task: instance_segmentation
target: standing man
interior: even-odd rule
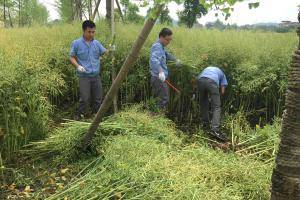
[[[151,81],[151,85],[153,94],[156,99],[157,97],[157,107],[161,110],[166,111],[168,105],[169,99],[169,90],[167,85],[165,81],[168,77],[169,72],[168,69],[167,65],[167,61],[174,61],[176,64],[176,66],[180,66],[180,60],[178,60],[172,55],[165,50],[165,46],[166,48],[172,40],[172,36],[173,34],[171,30],[167,28],[163,28],[160,32],[159,35],[159,39],[152,45],[150,55],[150,63]]]
[[[77,70],[77,74],[79,78],[79,89],[80,95],[79,106],[77,112],[75,116],[75,120],[79,120],[82,119],[91,100],[92,106],[92,113],[96,114],[101,104],[102,98],[102,86],[101,79],[99,74],[101,69],[100,64],[100,56],[109,51],[104,48],[100,42],[94,39],[96,27],[95,22],[87,20],[82,23],[83,36],[73,41],[71,46],[70,55],[70,60],[74,67],[75,66]]]
[[[221,108],[220,92],[223,96],[225,92],[225,87],[228,85],[226,77],[224,73],[219,67],[209,66],[202,71],[198,76],[198,87],[200,94],[200,102],[202,118],[203,128],[208,129],[210,124],[209,115],[209,96],[211,100],[212,111],[211,130],[211,134],[215,137],[223,141],[227,140],[225,136],[220,132]]]

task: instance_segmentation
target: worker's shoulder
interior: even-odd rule
[[[82,40],[82,38],[78,38],[72,41],[72,45],[78,45]]]
[[[163,49],[161,44],[158,42],[154,42],[152,45],[151,49],[155,50],[159,50]]]
[[[206,68],[205,69],[216,71],[224,73],[223,72],[218,66],[217,66],[209,66]]]

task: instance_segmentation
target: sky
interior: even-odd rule
[[[248,9],[248,2],[256,2],[252,1],[239,2],[234,6],[234,10],[230,18],[226,22],[222,15],[215,16],[216,11],[209,11],[209,13],[198,20],[199,23],[203,24],[214,21],[219,18],[222,21],[226,23],[242,25],[248,24],[261,23],[265,23],[287,21],[297,21],[298,7],[300,4],[300,0],[260,0],[260,6],[255,9]],[[49,12],[50,20],[58,19],[59,15],[55,5],[55,0],[38,0],[45,5]],[[170,12],[170,14],[173,19],[178,20],[177,12],[183,9],[183,5],[178,5],[173,2],[168,5]],[[104,16],[105,14],[105,2],[106,1],[102,0],[100,4],[100,14]],[[146,15],[147,8],[140,8],[140,15]]]

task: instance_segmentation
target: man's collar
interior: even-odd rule
[[[87,42],[84,37],[83,35],[81,38],[81,39],[83,42]],[[93,39],[88,42],[93,42],[95,40]]]
[[[157,39],[157,43],[161,44],[161,45],[164,49],[164,45],[161,43],[160,39]]]

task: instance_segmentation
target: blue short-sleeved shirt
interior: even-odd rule
[[[198,75],[198,79],[200,79],[202,77],[210,78],[216,82],[218,86],[227,86],[228,84],[226,77],[222,70],[217,67],[211,66],[210,66],[206,68]]]
[[[86,71],[87,72],[81,72],[77,71],[78,76],[82,77],[87,76],[93,77],[99,75],[101,69],[100,66],[100,57],[106,50],[99,41],[98,41],[94,39],[88,43],[85,41],[83,37],[73,41],[71,47],[70,52],[70,56],[78,58],[77,59],[78,64],[84,67]]]
[[[176,59],[173,55],[166,51],[162,43],[158,40],[152,45],[150,53],[150,61],[149,59],[150,67],[150,71],[152,76],[154,76],[158,77],[159,76],[160,68],[164,73],[167,78],[168,77],[169,71],[168,72],[167,62],[168,60],[175,61],[176,61]]]

